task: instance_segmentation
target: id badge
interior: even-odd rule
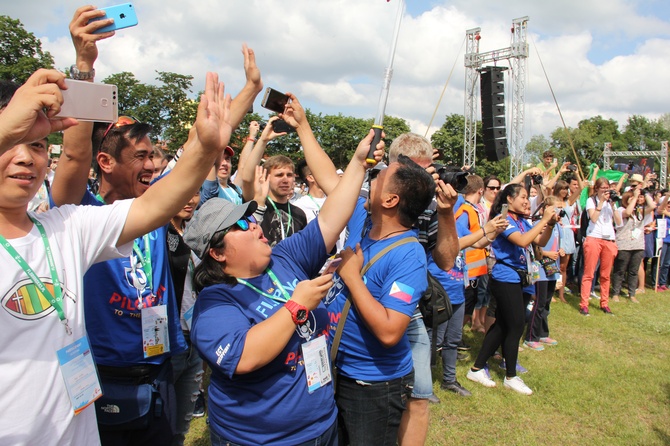
[[[633,228],[631,232],[631,239],[634,240],[638,240],[642,234],[642,230],[639,228]]]
[[[325,336],[321,336],[301,345],[308,388],[308,392],[312,393],[332,381],[328,350]]]
[[[100,384],[89,343],[87,337],[83,337],[56,352],[58,359],[60,368],[75,415],[77,415],[103,395]]]
[[[142,332],[143,342],[143,348],[144,358],[148,358],[170,352],[167,310],[166,304],[152,307],[145,307],[141,309]]]

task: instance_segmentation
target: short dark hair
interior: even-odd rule
[[[517,197],[522,189],[525,189],[523,185],[515,183],[511,183],[506,186],[496,197],[491,207],[489,215],[489,219],[493,218],[500,214],[502,209],[502,205],[507,203],[507,198],[509,197],[513,198]]]
[[[483,179],[483,183],[485,187],[487,187],[490,181],[494,180],[496,181],[501,185],[502,183],[498,177],[494,175],[488,175]]]
[[[20,88],[20,85],[15,82],[7,80],[0,80],[0,110],[5,108],[8,105],[16,91]]]
[[[146,137],[152,130],[152,125],[144,123],[139,123],[118,127],[112,125],[111,129],[109,123],[96,122],[94,126],[92,139],[94,159],[98,152],[106,153],[112,156],[115,160],[119,160],[122,150],[131,145],[132,141],[138,141]]]
[[[547,158],[549,157],[554,158],[554,156],[553,152],[549,151],[545,151],[542,156],[543,158]]]
[[[399,196],[399,202],[398,209],[400,218],[400,222],[403,226],[412,227],[418,218],[430,204],[434,196],[436,187],[432,176],[424,169],[404,155],[399,155],[398,160],[400,165],[393,175],[390,189]]]
[[[298,162],[297,167],[297,172],[300,178],[303,182],[306,182],[306,177],[311,174],[311,171],[308,166],[306,160],[303,159]]]
[[[211,256],[208,249],[204,254],[202,261],[195,267],[193,280],[195,291],[198,292],[202,291],[205,287],[221,283],[224,283],[232,285],[237,283],[236,279],[223,271],[223,263],[218,261]],[[223,250],[225,246],[224,238],[227,231],[223,230],[213,234],[210,239],[209,248]]]
[[[465,178],[467,179],[467,184],[463,191],[463,195],[470,195],[478,192],[479,190],[484,188],[484,183],[481,177],[477,175],[469,175]]]

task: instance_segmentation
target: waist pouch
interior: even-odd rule
[[[514,270],[518,274],[522,288],[525,288],[534,283],[533,277],[531,273],[524,269],[517,268],[505,262],[499,261],[501,260],[496,260],[496,262],[508,267]]]
[[[158,375],[153,377],[149,375],[141,376],[129,376],[122,374],[115,376],[101,371],[100,376],[103,392],[103,396],[95,402],[96,414],[99,428],[106,431],[125,430],[137,430],[146,429],[154,419],[161,418],[163,411],[163,401],[159,392],[160,381],[166,379],[168,368],[164,363],[158,370]]]

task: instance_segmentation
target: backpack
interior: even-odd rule
[[[588,226],[589,226],[590,219],[585,205],[580,217],[580,226],[578,236],[579,234],[579,241],[580,243],[586,238]],[[589,197],[589,199],[593,199],[597,208],[597,202],[594,196]],[[588,198],[587,201],[588,203]]]
[[[446,291],[439,281],[429,272],[427,273],[428,285],[419,301],[418,306],[427,327],[431,329],[431,366],[434,366],[436,362],[437,332],[438,325],[447,321],[453,316],[453,309],[448,295]]]

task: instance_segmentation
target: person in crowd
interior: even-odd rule
[[[644,228],[653,218],[653,212],[656,207],[651,196],[643,192],[641,188],[631,186],[631,190],[622,195],[622,206],[615,211],[620,213],[621,224],[616,231],[616,243],[618,251],[614,263],[612,274],[612,301],[618,303],[624,277],[627,273],[628,298],[634,303],[639,303],[636,297],[638,285],[638,274],[645,249]]]
[[[542,175],[549,180],[556,175],[556,170],[557,164],[553,152],[548,150],[543,153],[542,157],[542,161],[535,166],[541,170],[540,175]]]
[[[542,267],[538,269],[540,277],[535,284],[535,296],[523,346],[539,351],[544,350],[544,345],[557,345],[557,341],[549,336],[548,318],[553,294],[557,285],[557,280],[560,273],[561,258],[565,256],[561,242],[563,231],[559,223],[561,218],[559,214],[555,214],[554,220],[550,220],[549,227],[544,231],[551,232],[546,244],[538,248],[538,258],[542,260]],[[548,206],[558,209],[559,198],[550,195],[545,198],[543,206],[539,208],[538,215],[542,216],[544,209]],[[544,260],[549,259],[545,267]]]
[[[541,220],[532,228],[525,219],[529,214],[528,194],[525,188],[519,184],[509,184],[496,198],[489,214],[492,218],[500,214],[505,204],[508,209],[508,227],[491,245],[497,259],[492,271],[489,287],[496,301],[496,320],[486,333],[482,346],[473,366],[467,374],[467,378],[488,387],[495,387],[496,383],[489,376],[485,367],[488,360],[495,352],[498,347],[502,345],[502,353],[506,366],[506,376],[504,380],[504,386],[528,396],[533,392],[516,374],[518,347],[525,324],[525,311],[527,303],[523,296],[524,282],[529,271],[530,256],[528,249],[532,243],[542,246],[546,245],[552,231],[544,229],[550,225],[555,213],[553,206],[546,206]]]
[[[154,168],[152,177],[152,181],[161,176],[167,166],[169,162],[168,154],[158,145],[154,145],[153,150],[153,160]]]
[[[331,273],[312,279],[323,265],[354,209],[367,166],[365,161],[373,136],[372,131],[360,143],[343,179],[329,195],[318,216],[302,231],[280,241],[272,248],[260,227],[251,216],[256,206],[255,202],[238,205],[216,197],[205,203],[186,228],[185,240],[202,260],[195,273],[196,289],[200,291],[194,310],[192,341],[213,371],[208,389],[211,445],[238,444],[337,444],[337,411],[334,399],[326,340],[330,316],[321,301],[333,283]],[[303,145],[315,142],[308,122],[302,119],[297,130]],[[376,160],[383,156],[383,142],[375,150]]]
[[[429,422],[429,402],[440,403],[439,399],[433,392],[431,365],[431,343],[421,313],[417,307],[406,330],[410,344],[414,369],[414,384],[411,396],[407,403],[407,408],[403,413],[398,434],[398,442],[401,446],[405,445],[424,444],[427,434]],[[419,229],[419,239],[426,252],[435,252],[435,258],[439,258],[440,267],[448,270],[453,266],[458,252],[458,244],[453,211],[453,206],[457,198],[457,194],[451,185],[442,184],[437,180],[438,194],[443,198],[438,209],[438,201],[434,198],[428,207],[419,217],[414,226]],[[394,139],[389,148],[389,162],[396,162],[400,155],[404,155],[436,177],[433,161],[434,149],[428,139],[413,133],[403,133]]]
[[[453,315],[449,320],[439,325],[437,331],[437,342],[441,348],[440,353],[442,360],[442,378],[441,385],[443,389],[464,397],[471,396],[471,392],[460,384],[456,376],[457,348],[461,342],[463,322],[468,302],[468,290],[472,288],[471,297],[473,308],[476,295],[477,286],[472,286],[473,279],[469,274],[477,269],[468,267],[478,261],[483,267],[483,274],[488,275],[485,256],[471,258],[468,264],[468,253],[476,249],[482,250],[492,242],[507,226],[507,220],[500,215],[480,226],[478,214],[473,214],[474,210],[461,210],[473,200],[480,201],[484,182],[477,175],[470,175],[463,197],[455,205],[456,226],[460,251],[453,268],[448,271],[444,271],[435,264],[429,252],[427,257],[429,272],[440,282],[449,296],[452,305]],[[474,276],[474,281],[479,280],[480,276]]]
[[[596,193],[587,200],[586,209],[589,219],[586,236],[583,243],[584,267],[584,274],[581,283],[580,315],[589,316],[588,302],[594,275],[598,262],[600,262],[600,309],[607,314],[612,314],[609,305],[609,297],[611,273],[612,267],[618,251],[616,243],[614,226],[622,225],[620,212],[615,212],[616,205],[610,200],[610,187],[606,178],[602,177],[596,180],[594,188]]]
[[[272,246],[298,232],[306,226],[307,218],[302,209],[289,202],[294,193],[295,173],[295,166],[291,159],[283,155],[276,155],[267,159],[263,165],[267,173],[267,182],[270,188],[264,206],[259,206],[256,215],[261,215],[262,219],[259,223],[271,246]],[[242,187],[245,196],[254,196],[254,181],[256,177],[256,168],[262,159],[267,143],[287,133],[274,133],[272,122],[280,118],[276,115],[268,121],[253,149],[247,158],[241,171],[242,177]]]
[[[572,194],[569,183],[563,180],[558,180],[555,185],[552,192],[555,202],[555,206],[560,217],[559,226],[561,231],[560,238],[560,247],[563,251],[564,255],[560,257],[560,273],[562,282],[564,286],[558,287],[558,297],[561,302],[566,303],[565,296],[565,292],[568,275],[568,265],[570,264],[572,256],[576,253],[575,232],[579,227],[579,221],[578,200],[581,189],[577,188]]]
[[[108,391],[96,403],[102,444],[170,444],[174,433],[175,401],[170,358],[186,349],[167,259],[167,220],[160,227],[142,235],[134,242],[132,254],[124,258],[99,263],[90,268],[84,279],[84,292],[88,297],[84,308],[91,348],[104,388],[128,384],[139,388],[142,383],[153,383],[160,395],[150,412],[158,412],[159,416],[149,418],[143,428],[137,429],[135,420],[124,418],[126,413],[105,411],[108,406],[122,404]],[[64,152],[52,190],[52,199],[56,206],[71,203],[99,206],[141,196],[151,189],[149,185],[153,172],[153,148],[148,136],[151,126],[123,116],[115,123],[80,124],[64,134]],[[239,124],[262,87],[259,71],[252,51],[243,46],[247,82],[234,101],[224,97],[223,86],[214,73],[207,74],[205,94],[199,117],[219,134],[217,139],[224,144],[215,149],[218,157],[229,141],[231,129]],[[201,135],[197,127],[185,144],[184,153],[168,176],[156,183],[178,184],[177,190],[166,190],[164,200],[172,200],[184,193],[181,189],[196,184],[192,189],[187,189],[187,198],[171,211],[168,219],[174,217],[200,186],[211,166],[215,161],[214,156],[203,156],[201,147]],[[76,51],[78,71],[92,77],[94,64],[98,53],[96,43],[100,35],[93,33],[99,22],[88,22],[102,13],[91,6],[78,9],[70,27]],[[97,151],[96,160],[100,173],[99,195],[93,196],[85,187],[94,146]],[[180,172],[190,172],[190,176],[180,184]],[[110,419],[115,413],[121,421]],[[139,399],[128,404],[140,404]]]
[[[482,180],[485,186],[484,192],[482,198],[480,202],[483,207],[485,212],[483,215],[484,221],[488,221],[489,213],[491,207],[497,195],[501,189],[501,181],[497,177],[493,175],[489,175]]]

